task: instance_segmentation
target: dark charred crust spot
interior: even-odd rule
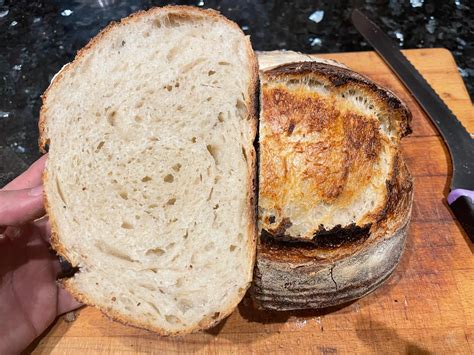
[[[79,272],[79,267],[73,267],[66,259],[59,255],[59,259],[61,270],[60,274],[58,275],[58,279],[69,278],[73,277],[76,272]]]
[[[285,235],[286,230],[292,226],[292,223],[290,219],[288,218],[283,218],[279,225],[278,225],[276,229],[273,229],[269,232],[276,237],[284,237]],[[275,218],[274,216],[270,216],[273,217],[273,223],[275,222]]]
[[[370,233],[371,224],[367,224],[361,227],[356,225],[354,223],[344,228],[338,225],[331,229],[327,231],[321,224],[318,230],[314,235],[312,242],[315,246],[320,248],[329,249],[338,248],[338,247],[367,239]]]
[[[276,216],[271,215],[268,220],[269,223],[271,224],[275,223],[276,218],[274,217]]]
[[[294,122],[290,122],[290,123],[287,130],[289,136],[290,135],[293,133],[295,127],[295,123]]]
[[[292,237],[282,234],[277,234],[270,231],[263,230],[261,236],[262,243],[270,244],[274,243],[279,246],[285,248],[299,248],[308,250],[321,249],[333,249],[337,248],[358,242],[362,242],[369,237],[370,233],[371,224],[367,224],[363,226],[359,226],[352,224],[346,227],[338,225],[329,230],[325,229],[324,226],[320,225],[318,230],[314,233],[313,239],[309,240],[296,239]],[[280,223],[279,229],[282,225]]]
[[[299,240],[285,236],[277,237],[273,234],[263,229],[260,236],[260,244],[259,253],[264,255],[270,258],[274,258],[280,261],[295,262],[305,262],[319,260],[321,257],[321,253],[327,255],[327,253],[344,248],[350,248],[362,244],[369,238],[371,225],[369,224],[361,227],[353,225],[344,228],[337,226],[330,230],[326,230],[321,227],[316,233],[314,239],[310,240]]]

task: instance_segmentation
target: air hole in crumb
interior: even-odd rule
[[[128,262],[136,262],[130,256],[123,252],[110,245],[107,244],[103,241],[97,241],[95,244],[96,246],[101,252],[122,260]]]
[[[147,206],[149,207],[147,208],[153,209],[158,207],[158,205],[156,204],[151,204]]]
[[[230,245],[229,249],[231,253],[232,252],[236,249],[236,246],[234,245]]]
[[[160,21],[162,20],[156,19],[153,21],[153,25],[158,28],[161,28],[162,26],[162,22]]]
[[[169,51],[166,56],[166,58],[169,62],[173,60],[175,58],[179,51],[179,46],[176,46],[169,50]]]
[[[142,122],[143,120],[143,118],[139,115],[135,115],[134,120],[138,123]]]
[[[144,288],[150,291],[156,291],[156,288],[154,286],[147,284],[139,284],[138,286],[142,288]]]
[[[143,36],[144,38],[148,38],[150,36],[150,32],[146,31],[144,33],[143,31]]]
[[[192,143],[196,143],[197,139],[196,137],[192,137],[191,141]]]
[[[115,111],[113,111],[107,114],[107,120],[109,124],[113,127],[115,126],[116,122],[116,118],[117,112]]]
[[[142,178],[141,181],[144,182],[148,182],[152,180],[152,178],[148,176],[146,176]]]
[[[312,78],[311,77],[308,81],[308,85],[312,87],[324,87],[324,84],[321,82]]]
[[[104,145],[106,143],[103,141],[101,141],[97,146],[95,151],[96,153],[99,152]]]
[[[179,88],[180,84],[179,82],[176,82],[174,86],[177,88]]]
[[[208,72],[208,76],[211,76],[215,74],[217,72],[215,71],[211,70]]]
[[[176,201],[176,198],[172,198],[168,200],[166,204],[169,205],[174,205]]]
[[[221,61],[217,63],[219,64],[217,65],[226,66],[232,65],[228,62],[224,61]]]
[[[212,97],[208,97],[206,100],[207,102],[208,100],[208,102],[212,100]]]
[[[192,70],[193,68],[206,61],[206,59],[201,57],[202,58],[198,58],[187,64],[182,67],[181,72],[183,74],[184,74]],[[194,86],[190,89],[192,90]]]
[[[181,323],[180,319],[173,315],[166,315],[165,318],[168,323],[173,324],[177,324]]]
[[[120,197],[125,200],[128,200],[128,193],[125,191],[120,191],[119,194]]]
[[[165,252],[163,249],[157,247],[157,248],[148,249],[145,253],[146,256],[150,256],[151,255],[156,256],[160,256],[166,253]]]
[[[245,161],[247,162],[247,155],[244,147],[242,145],[242,153]]]
[[[132,224],[128,222],[123,222],[121,226],[121,228],[126,229],[132,229],[134,228]]]
[[[237,111],[238,116],[243,120],[248,119],[249,119],[249,116],[247,110],[246,104],[242,100],[238,99],[235,106]]]
[[[189,300],[185,299],[181,299],[178,303],[178,307],[183,314],[187,312],[187,311],[193,307],[193,303]]]
[[[182,166],[180,163],[176,163],[178,164],[175,164],[172,168],[174,171],[179,172]]]
[[[138,220],[140,219],[140,216],[139,215],[135,215],[135,219]]]
[[[213,209],[215,210],[219,208],[219,204],[215,204],[217,205],[214,205]]]
[[[211,243],[209,243],[204,247],[205,251],[209,251],[213,249],[215,245],[212,241]]]
[[[164,182],[171,183],[174,181],[174,176],[172,174],[168,174],[163,178]]]
[[[64,204],[65,205],[67,205],[63,192],[58,179],[56,179],[56,188],[59,196]]]
[[[182,277],[180,277],[176,282],[175,286],[179,288],[183,286],[184,284],[184,278]]]
[[[168,92],[172,91],[173,88],[172,85],[166,85],[165,87]]]
[[[155,310],[156,314],[161,315],[161,313],[159,309],[152,303],[148,302],[146,302],[151,308]]]
[[[224,123],[224,114],[221,112],[219,112],[218,117],[218,121],[222,123],[223,121]]]
[[[214,188],[212,187],[208,196],[207,201],[210,201],[212,197],[213,191]]]
[[[237,236],[237,238],[239,241],[243,239],[243,234],[241,233],[240,232]]]
[[[135,104],[135,108],[140,108],[144,105],[144,101],[140,101]]]
[[[217,153],[217,148],[215,146],[211,145],[207,145],[207,149],[209,153],[212,157],[214,160],[216,165],[218,164]]]
[[[216,319],[220,316],[220,312],[216,312],[212,315],[212,319]]]
[[[182,111],[184,108],[184,106],[180,105],[177,106],[177,111]]]

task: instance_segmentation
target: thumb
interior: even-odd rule
[[[82,304],[76,300],[67,291],[61,287],[58,286],[58,293],[57,314],[60,315],[69,312],[78,308],[82,306]]]
[[[0,190],[0,226],[9,226],[20,225],[44,215],[43,194],[43,188],[41,185],[30,189],[14,190]]]

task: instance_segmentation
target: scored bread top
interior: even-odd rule
[[[254,198],[256,113],[257,65],[249,40],[238,27],[215,11],[190,7],[170,6],[137,13],[108,27],[98,35],[58,74],[44,95],[40,118],[40,147],[50,146],[44,178],[46,205],[52,228],[51,242],[55,250],[80,270],[62,283],[75,297],[87,304],[96,306],[112,318],[166,335],[187,333],[211,327],[232,312],[250,285],[255,255],[255,213]]]
[[[318,235],[330,238],[331,233],[362,234],[369,229],[373,223],[383,219],[390,191],[387,183],[392,177],[401,137],[409,133],[410,114],[405,105],[392,93],[351,70],[328,64],[308,61],[281,65],[261,72],[261,107],[260,122],[259,229],[269,236],[284,239],[318,240]]]

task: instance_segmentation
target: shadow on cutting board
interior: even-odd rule
[[[238,311],[243,318],[250,322],[255,322],[265,324],[286,323],[291,317],[300,319],[320,317],[340,310],[347,307],[358,300],[351,301],[337,306],[320,309],[301,310],[289,311],[282,311],[260,310],[256,309],[252,304],[249,294],[248,293],[238,307]]]

